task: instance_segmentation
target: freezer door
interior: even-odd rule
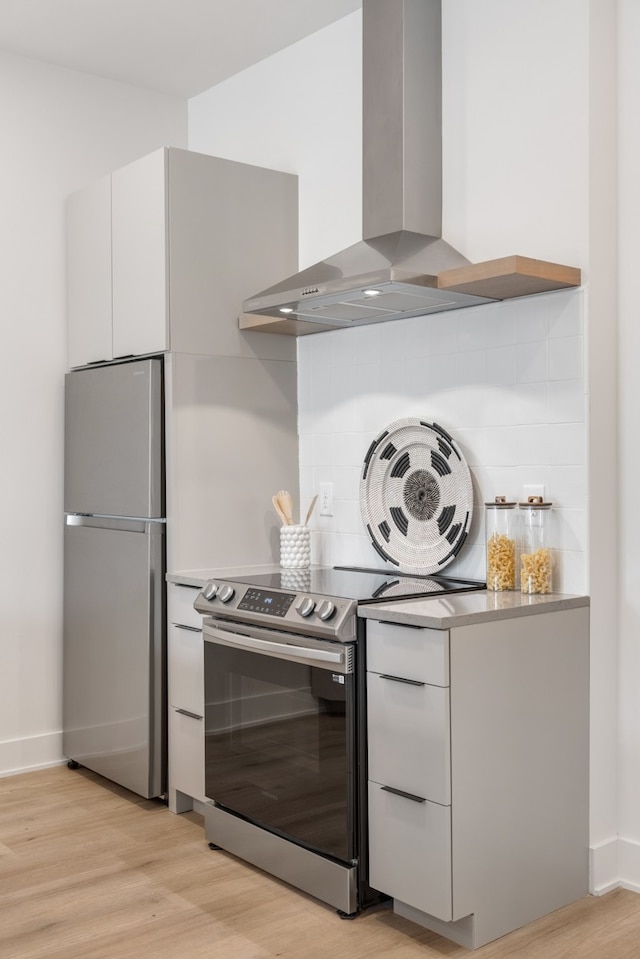
[[[138,517],[164,517],[163,443],[163,361],[159,357],[74,371],[65,376],[65,470],[64,505],[65,512]]]
[[[165,790],[166,723],[164,598],[165,594],[164,524],[157,522],[113,521],[84,517],[66,517],[64,547],[63,714],[63,755],[146,798],[161,795]]]

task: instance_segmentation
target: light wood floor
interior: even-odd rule
[[[84,770],[74,771],[61,767],[0,779],[0,958],[5,959],[246,959],[320,959],[340,957],[351,959],[432,959],[470,957],[481,959],[637,959],[640,955],[640,895],[620,889],[600,898],[586,898],[472,953],[395,916],[388,908],[367,911],[353,921],[342,921],[333,910],[221,852],[210,851],[204,838],[201,818],[194,812],[175,817],[162,803],[142,800]]]

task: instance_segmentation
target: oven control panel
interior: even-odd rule
[[[337,639],[343,641],[354,641],[356,633],[356,601],[315,594],[258,587],[236,582],[211,580],[207,583],[198,595],[194,604],[196,609],[203,614],[232,619],[241,622],[252,622],[284,629]]]
[[[246,590],[238,605],[238,609],[279,617],[284,617],[295,600],[296,593],[285,593],[251,587]]]

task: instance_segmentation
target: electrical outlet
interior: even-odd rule
[[[540,496],[544,502],[544,494],[545,488],[543,484],[532,484],[528,485],[523,485],[523,502],[527,502],[530,496]]]
[[[330,482],[324,482],[319,484],[319,511],[320,515],[329,516],[333,516],[333,484]]]

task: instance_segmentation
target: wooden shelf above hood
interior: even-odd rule
[[[345,328],[334,324],[322,324],[284,317],[280,319],[276,317],[244,313],[239,316],[239,326],[240,330],[269,333],[293,336],[298,336]]]
[[[469,265],[445,271],[438,276],[438,288],[501,300],[531,295],[579,286],[581,282],[580,269],[516,255]]]
[[[581,283],[581,271],[577,268],[515,255],[479,263],[466,265],[440,273],[437,279],[437,287],[443,290],[474,295],[497,301],[578,287]],[[345,327],[331,324],[319,324],[293,318],[280,318],[244,313],[239,318],[240,329],[296,336],[311,334]]]

